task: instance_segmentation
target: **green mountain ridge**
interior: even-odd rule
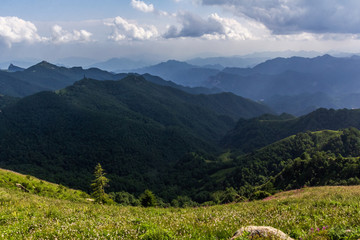
[[[165,87],[150,83],[140,76],[132,75],[118,81],[103,81],[84,79],[67,88],[55,92],[42,92],[19,100],[15,103],[3,108],[0,117],[0,166],[18,171],[72,187],[88,190],[93,168],[97,162],[101,163],[111,180],[110,191],[126,191],[138,193],[147,188],[158,189],[158,192],[165,191],[169,185],[177,184],[173,178],[170,182],[168,173],[171,168],[188,153],[193,152],[215,154],[220,151],[217,143],[225,133],[233,127],[238,116],[257,116],[269,111],[267,107],[228,93],[213,95],[192,95],[170,87]]]
[[[265,120],[261,117],[250,119],[240,119],[235,128],[230,131],[221,141],[223,147],[245,152],[249,152],[255,149],[263,147],[281,139],[282,139],[300,132],[324,130],[324,129],[335,130],[351,127],[360,128],[360,110],[356,109],[352,110],[346,109],[341,109],[337,110],[320,108],[320,109],[303,116],[297,118],[289,116],[285,117],[280,117],[287,115],[273,116],[271,119]]]
[[[353,128],[336,131],[330,130],[325,130],[314,132],[299,133],[281,140],[262,148],[247,154],[240,155],[233,153],[232,162],[228,166],[227,170],[212,176],[219,185],[240,186],[257,186],[261,189],[272,192],[282,190],[296,189],[304,186],[343,185],[347,185],[360,184],[359,176],[360,168],[359,150],[360,148],[360,130]]]

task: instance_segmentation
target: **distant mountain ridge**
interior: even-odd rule
[[[143,67],[149,65],[149,61],[139,60],[133,60],[125,58],[112,58],[105,61],[92,64],[87,67],[93,68],[91,67],[99,68],[104,70],[113,72],[117,73],[122,72],[127,72],[132,69]]]
[[[22,68],[12,64],[10,64],[8,68],[8,72],[16,72],[25,70],[25,68]]]
[[[218,73],[219,70],[211,68],[205,68],[174,60],[168,60],[167,62],[163,62],[156,65],[151,66],[138,69],[135,69],[132,71],[141,74],[148,73],[152,75],[158,76],[166,80],[169,80],[181,85],[186,86],[195,87],[204,86],[201,84],[211,76]]]
[[[161,85],[171,86],[194,94],[210,94],[220,92],[231,92],[243,97],[262,102],[270,106],[278,113],[286,112],[298,116],[305,114],[322,107],[339,109],[340,108],[360,108],[360,62],[360,58],[356,56],[340,58],[325,55],[313,58],[295,57],[270,59],[251,68],[244,68],[228,67],[222,70],[214,65],[197,66],[184,62],[172,60],[147,67],[135,69],[133,73],[142,74],[151,74],[144,76],[149,80]],[[0,94],[22,97],[44,90],[57,90],[70,85],[84,77],[102,80],[119,80],[128,74],[117,74],[96,68],[84,69],[80,67],[67,68],[54,65],[46,62],[42,62],[22,71],[12,72],[0,71]],[[114,63],[122,59],[113,59]]]
[[[120,73],[118,74],[106,71],[96,68],[83,69],[82,67],[73,67],[69,68],[55,65],[45,61],[43,61],[26,69],[19,68],[11,67],[14,71],[0,71],[0,94],[18,97],[22,97],[46,90],[57,90],[71,85],[75,82],[85,77],[100,80],[119,80],[129,75],[125,73]],[[197,94],[209,94],[222,92],[220,90],[215,88],[209,89],[202,87],[194,88],[184,87],[179,85],[148,74],[145,74],[145,78],[157,84],[177,88],[190,93]]]
[[[359,94],[360,88],[360,83],[358,80],[360,76],[360,60],[356,57],[338,58],[327,55],[313,58],[294,57],[288,58],[275,58],[259,64],[252,68],[226,68],[217,74],[209,77],[207,81],[203,82],[202,86],[219,88],[224,91],[230,91],[242,96],[257,100],[263,99],[279,113],[284,112],[299,115],[307,113],[320,107],[332,107],[336,108],[351,107],[359,108],[360,104],[357,102],[357,98],[352,101],[350,95]],[[311,95],[312,101],[306,101],[307,97]],[[322,96],[320,97],[316,96],[319,92]]]

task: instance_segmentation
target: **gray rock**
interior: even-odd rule
[[[234,235],[230,240],[234,240],[240,237],[246,232],[250,234],[249,237],[260,238],[265,237],[278,240],[294,240],[282,231],[272,227],[266,226],[246,226],[248,227],[243,227],[237,231]]]

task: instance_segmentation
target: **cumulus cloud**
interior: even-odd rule
[[[57,25],[54,25],[52,28],[52,35],[51,40],[55,43],[60,43],[79,42],[87,42],[91,41],[91,39],[92,33],[89,32],[85,30],[74,30],[71,32],[64,30],[61,26]]]
[[[217,14],[213,14],[209,17],[214,21],[220,23],[223,27],[223,33],[212,35],[214,36],[206,36],[208,37],[217,39],[244,40],[257,39],[265,37],[269,35],[267,28],[263,25],[252,21],[249,21],[245,19],[241,19],[242,22],[239,22],[238,20],[230,18],[222,18]]]
[[[152,25],[148,26],[139,26],[135,23],[132,23],[120,17],[116,17],[110,22],[104,23],[107,25],[112,27],[113,28],[113,32],[109,37],[109,39],[111,39],[115,41],[128,40],[146,40],[150,39],[155,38],[159,35],[156,27]]]
[[[271,0],[267,1],[259,0],[202,0],[202,4],[207,5],[221,5],[232,11],[239,16],[246,16],[262,23],[275,34],[296,34],[300,32],[321,33],[345,33],[356,34],[360,33],[360,1],[356,0],[346,0],[342,1],[334,0],[282,0]]]
[[[17,17],[0,17],[0,41],[4,42],[8,47],[11,47],[13,43],[28,42],[32,43],[34,42],[38,42],[44,40],[37,33],[37,29],[36,27],[32,22],[26,21]]]
[[[192,14],[188,12],[178,13],[177,16],[179,21],[182,25],[180,29],[173,25],[169,27],[167,32],[163,35],[165,39],[166,38],[190,37],[200,37],[205,35],[224,34],[224,28],[221,23],[210,17],[208,19],[204,19],[196,15]]]
[[[164,38],[192,37],[201,37],[207,39],[221,39],[240,40],[257,39],[265,35],[269,35],[267,28],[263,25],[256,22],[243,19],[242,18],[240,23],[238,20],[230,18],[223,18],[216,14],[211,14],[206,20],[196,15],[189,13],[182,13],[177,15],[178,19],[181,24],[180,30],[179,28],[173,25],[169,27],[167,31],[164,35]]]
[[[138,0],[132,0],[131,3],[132,7],[140,11],[145,12],[154,12],[155,9],[154,8],[153,4],[146,4],[145,2]]]
[[[155,9],[154,5],[152,4],[146,4],[145,2],[138,0],[131,0],[131,3],[132,7],[142,12],[149,13],[151,13],[162,16],[168,16],[169,14],[167,12]]]

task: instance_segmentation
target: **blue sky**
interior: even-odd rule
[[[121,57],[163,60],[173,58],[182,60],[198,56],[221,56],[242,55],[254,52],[271,51],[302,50],[323,52],[336,51],[360,53],[360,1],[356,0],[213,0],[63,0],[2,0],[0,11],[0,62],[16,59],[44,59],[50,61],[55,61],[60,58],[79,57],[103,60],[114,57]]]

